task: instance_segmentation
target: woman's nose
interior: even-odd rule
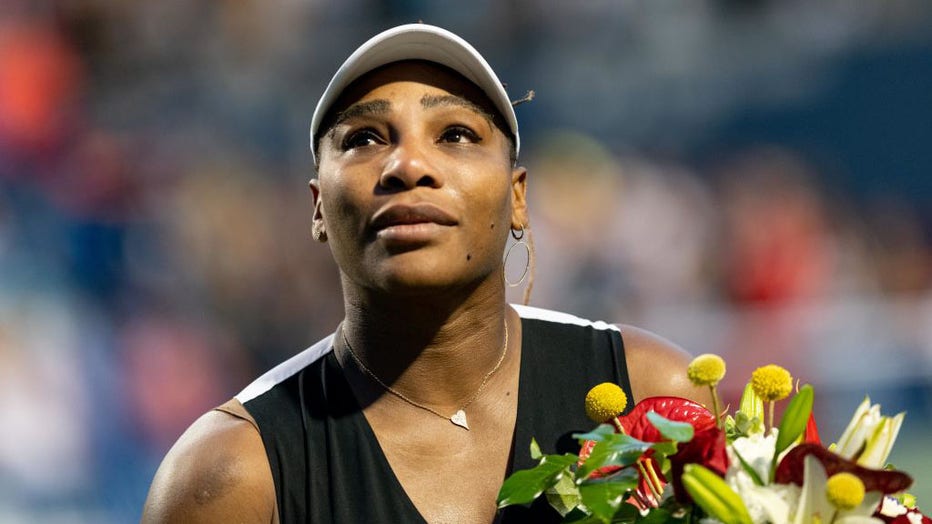
[[[424,146],[408,141],[398,143],[386,163],[379,180],[380,186],[387,189],[412,189],[419,186],[436,188],[442,186],[442,177],[430,160],[429,153]]]

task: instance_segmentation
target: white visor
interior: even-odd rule
[[[520,142],[517,119],[511,102],[503,85],[485,59],[467,42],[450,31],[426,24],[414,23],[391,28],[373,37],[358,48],[342,65],[333,77],[319,100],[313,115],[310,128],[310,145],[315,164],[317,160],[314,141],[322,120],[343,91],[358,78],[383,65],[404,60],[425,60],[448,67],[472,82],[482,90],[505,120],[514,137],[516,155],[520,148]]]

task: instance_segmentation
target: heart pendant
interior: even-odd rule
[[[469,426],[468,426],[465,412],[462,409],[457,411],[454,415],[450,417],[451,422],[458,426],[459,426],[469,431]]]

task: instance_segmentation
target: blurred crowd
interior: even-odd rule
[[[763,98],[759,81],[743,82],[750,59],[734,51],[733,67],[705,67],[695,43],[705,41],[711,54],[745,42],[754,54],[752,26],[793,48],[785,56],[759,46],[773,101],[799,100],[822,73],[815,64],[854,46],[926,45],[914,28],[931,13],[922,2],[885,2],[883,10],[841,2],[777,7],[768,2],[651,3],[478,2],[470,8],[413,1],[353,1],[330,4],[299,0],[222,2],[81,0],[33,2],[9,0],[0,4],[0,481],[0,522],[120,522],[136,520],[151,476],[166,449],[199,414],[229,398],[261,372],[332,331],[343,314],[338,275],[328,250],[310,239],[311,199],[305,183],[313,174],[305,133],[315,99],[344,55],[367,36],[391,24],[422,19],[458,30],[487,54],[516,97],[533,88],[544,95],[518,110],[525,136],[536,268],[531,304],[655,329],[693,352],[716,351],[730,362],[726,393],[732,400],[754,366],[776,361],[825,392],[824,414],[831,428],[868,392],[910,412],[907,425],[932,417],[932,220],[932,193],[859,195],[800,149],[774,142],[723,148],[699,162],[688,153],[737,99]],[[807,57],[794,73],[807,83],[780,82],[793,68],[783,56]],[[705,99],[673,87],[691,82],[710,91]],[[660,37],[680,34],[679,46]]]

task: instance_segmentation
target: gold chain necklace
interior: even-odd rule
[[[504,342],[501,355],[494,367],[484,376],[477,390],[461,407],[458,411],[451,416],[447,416],[428,406],[412,400],[399,391],[386,384],[362,362],[349,343],[344,329],[341,324],[341,334],[345,345],[350,355],[363,371],[380,385],[385,390],[411,405],[429,412],[439,417],[450,420],[454,424],[469,431],[465,409],[476,400],[486,385],[491,376],[500,368],[505,358],[508,347],[508,326],[506,317],[504,324]]]

